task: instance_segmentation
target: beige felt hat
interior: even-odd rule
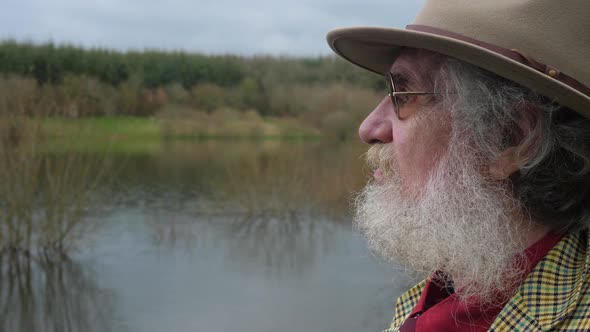
[[[329,46],[338,54],[354,64],[379,74],[386,73],[395,59],[401,47],[421,48],[451,56],[485,69],[525,86],[562,104],[590,118],[590,0],[428,0],[413,23],[404,29],[381,27],[357,27],[334,29],[327,34]]]

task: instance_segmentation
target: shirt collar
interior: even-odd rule
[[[479,299],[473,298],[466,301],[461,300],[457,295],[453,293],[452,286],[444,282],[446,278],[443,272],[437,271],[427,282],[418,302],[410,314],[404,325],[417,320],[421,330],[456,331],[487,330],[509,299],[508,297],[504,301],[500,298],[492,305],[483,305]],[[526,249],[523,253],[525,265],[519,284],[526,278],[546,254],[562,239],[563,235],[551,232]]]

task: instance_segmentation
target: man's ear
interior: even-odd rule
[[[489,172],[492,177],[497,180],[502,180],[507,179],[511,175],[520,169],[520,168],[528,160],[523,160],[523,158],[519,155],[517,151],[517,147],[509,147],[500,153],[498,157],[490,164],[489,168]]]
[[[490,174],[494,179],[501,180],[507,179],[511,175],[520,169],[524,165],[533,158],[535,152],[541,139],[542,125],[542,113],[536,108],[529,104],[523,104],[518,106],[516,111],[518,131],[513,135],[512,140],[517,145],[508,147],[500,153],[496,159],[490,164],[489,169]]]

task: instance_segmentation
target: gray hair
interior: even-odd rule
[[[528,213],[539,223],[560,231],[576,230],[590,225],[590,120],[567,108],[518,84],[500,77],[490,72],[452,58],[447,58],[442,61],[441,69],[435,80],[436,89],[443,92],[442,101],[437,105],[451,111],[453,122],[453,137],[455,142],[468,140],[485,160],[495,160],[504,149],[513,146],[520,147],[529,145],[532,154],[526,163],[516,172],[510,176],[510,182],[514,196],[520,201],[524,209]],[[533,127],[526,131],[522,129],[523,112],[535,112]]]

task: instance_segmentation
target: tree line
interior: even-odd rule
[[[209,82],[228,87],[243,78],[243,72],[235,57],[227,56],[208,56],[178,52],[162,52],[156,51],[134,52],[120,52],[104,49],[85,49],[69,45],[21,43],[14,41],[5,41],[0,44],[0,72],[34,77],[39,84],[60,84],[66,75],[84,75],[96,78],[105,83],[116,85],[128,80],[133,76],[138,76],[142,78],[142,82],[145,87],[152,88],[165,85],[172,82],[179,82],[188,89],[200,82]]]
[[[179,83],[187,90],[200,83],[209,83],[224,87],[238,86],[244,79],[254,80],[258,85],[266,83],[290,82],[297,84],[325,84],[344,81],[356,85],[372,88],[382,87],[373,76],[335,57],[329,56],[310,58],[278,57],[263,56],[243,57],[228,55],[208,55],[178,51],[168,51],[152,50],[124,52],[100,48],[86,49],[70,45],[57,45],[53,43],[38,44],[11,40],[0,41],[0,73],[13,74],[34,78],[39,84],[61,84],[67,75],[82,75],[95,78],[104,83],[116,86],[123,82],[136,78],[140,80],[142,85],[147,88],[162,87],[172,83]]]
[[[202,119],[223,114],[257,114],[263,117],[291,118],[319,130],[335,132],[340,136],[353,132],[358,122],[383,97],[385,89],[382,78],[352,65],[334,56],[300,58],[292,57],[213,55],[196,54],[178,51],[170,52],[153,50],[124,52],[102,49],[85,49],[69,45],[37,44],[12,41],[0,42],[0,114],[14,113],[32,116],[58,116],[71,118],[105,116],[154,116]]]

